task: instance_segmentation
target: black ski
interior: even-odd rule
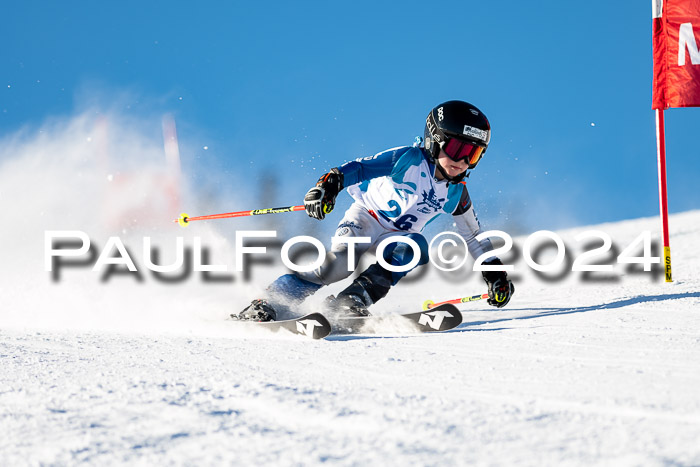
[[[245,320],[233,320],[233,321],[267,330],[275,333],[284,330],[315,339],[321,339],[327,337],[331,332],[331,326],[328,320],[320,313],[313,313],[297,318],[285,320],[264,322]]]
[[[405,314],[399,313],[379,316],[355,317],[340,317],[333,320],[334,332],[339,334],[356,333],[381,333],[393,328],[400,332],[415,330],[419,332],[440,332],[450,330],[462,324],[462,314],[453,304],[445,304],[428,310]]]

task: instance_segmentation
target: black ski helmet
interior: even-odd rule
[[[441,148],[445,147],[450,140],[458,140],[453,143],[465,143],[476,146],[473,159],[468,161],[468,169],[474,169],[487,149],[490,139],[491,133],[489,121],[483,113],[473,105],[463,101],[453,100],[441,104],[432,109],[427,118],[424,135],[424,146],[429,152],[436,163]]]

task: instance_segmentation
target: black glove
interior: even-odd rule
[[[487,300],[487,304],[500,308],[504,307],[509,301],[514,292],[514,284],[508,279],[505,271],[482,271],[482,275],[488,286],[488,291],[489,297]],[[482,263],[485,265],[500,265],[504,264],[498,258]]]
[[[333,210],[335,203],[335,199],[344,186],[343,183],[344,176],[337,168],[333,168],[330,172],[320,177],[315,187],[311,188],[305,196],[304,203],[306,211],[309,216],[320,220],[325,218],[325,215],[329,213]]]

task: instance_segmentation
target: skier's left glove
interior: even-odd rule
[[[482,275],[488,286],[488,291],[489,297],[487,300],[487,304],[500,308],[504,307],[510,300],[514,292],[514,284],[508,279],[505,271],[482,271]],[[495,258],[489,261],[485,261],[483,265],[502,265],[503,263],[499,259]]]
[[[344,176],[337,168],[333,168],[330,172],[320,177],[315,187],[311,188],[305,196],[304,203],[306,211],[309,216],[320,220],[324,219],[326,214],[332,212],[335,204],[335,199],[344,186],[343,184]]]

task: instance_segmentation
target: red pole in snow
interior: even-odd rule
[[[669,234],[668,215],[667,185],[666,180],[666,163],[665,146],[664,109],[656,109],[657,143],[658,165],[660,210],[661,212],[663,235],[665,278],[666,282],[672,282],[672,275]]]

